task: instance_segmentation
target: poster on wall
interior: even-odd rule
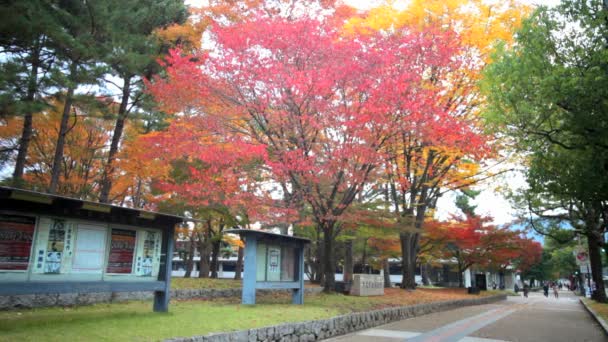
[[[145,235],[144,245],[143,249],[142,272],[141,271],[142,276],[153,276],[153,268],[156,243],[156,234],[152,232],[147,231]]]
[[[134,252],[135,252],[136,238],[136,231],[132,230],[112,229],[111,238],[110,251],[106,273],[113,273],[128,274],[132,273]]]
[[[31,249],[35,227],[35,218],[31,217],[12,215],[0,215],[0,270],[27,270],[30,258]]]
[[[49,231],[44,272],[48,274],[59,274],[61,270],[62,257],[64,249],[66,230],[66,224],[65,220],[52,220],[51,227]]]
[[[270,245],[272,246],[268,246],[267,269],[266,281],[280,281],[280,275],[281,253],[281,248],[278,246],[274,246]]]

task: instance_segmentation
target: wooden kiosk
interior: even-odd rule
[[[307,239],[259,231],[239,229],[225,231],[225,233],[239,234],[245,243],[243,284],[242,297],[242,304],[255,304],[256,298],[256,289],[289,289],[293,290],[292,299],[292,304],[303,304],[304,292],[304,247],[311,241]]]
[[[5,187],[0,187],[0,296],[38,294],[154,291],[154,311],[163,312],[168,310],[174,230],[176,225],[187,219],[176,216],[86,201],[65,197]]]

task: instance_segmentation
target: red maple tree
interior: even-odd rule
[[[424,77],[429,67],[450,64],[450,43],[443,49],[435,49],[444,34],[430,35],[404,30],[394,35],[381,34],[346,38],[329,22],[306,18],[297,20],[258,18],[226,27],[215,26],[213,33],[218,48],[209,53],[201,53],[195,56],[183,56],[175,50],[167,61],[169,65],[166,79],[155,79],[149,88],[165,109],[201,117],[202,126],[220,128],[222,134],[235,135],[258,149],[263,149],[264,165],[276,183],[289,185],[282,188],[296,195],[311,208],[313,220],[323,233],[325,254],[324,262],[325,290],[332,290],[334,281],[334,271],[332,261],[334,239],[339,232],[335,224],[372,175],[374,170],[382,161],[384,144],[397,131],[408,125],[419,125],[422,117],[441,120],[441,110],[432,104],[436,89],[426,87]],[[421,134],[433,134],[426,130]]]

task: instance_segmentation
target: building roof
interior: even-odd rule
[[[33,214],[41,214],[55,216],[63,216],[83,219],[103,221],[114,223],[127,224],[145,227],[146,226],[163,227],[169,224],[174,224],[182,222],[189,221],[189,219],[184,217],[139,209],[123,207],[110,204],[82,200],[59,195],[45,193],[33,191],[0,186],[0,208],[7,211],[30,212]]]
[[[310,240],[305,238],[299,237],[280,234],[272,233],[258,230],[242,229],[232,229],[228,230],[225,230],[224,233],[237,234],[242,236],[245,235],[255,235],[263,238],[278,239],[286,241],[292,241],[306,243],[310,243]]]

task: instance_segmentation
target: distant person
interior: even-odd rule
[[[497,288],[497,286],[495,282],[493,282],[492,285],[493,290],[496,290]]]
[[[558,290],[558,286],[556,285],[554,285],[553,288],[554,295],[556,299],[557,299],[559,295]]]
[[[548,298],[549,292],[549,285],[545,282],[543,286],[543,290],[544,296]]]
[[[528,296],[529,288],[527,284],[524,284],[523,291],[524,297],[527,298],[528,298]]]
[[[519,287],[516,283],[514,286],[514,290],[516,294],[519,292]]]

